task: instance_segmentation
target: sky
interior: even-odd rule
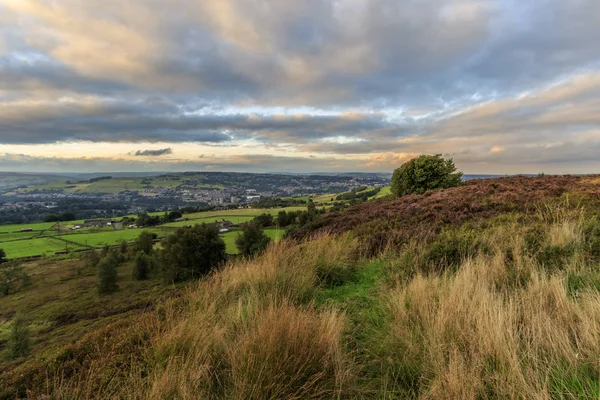
[[[453,158],[458,168],[470,174],[559,173],[600,173],[600,0],[199,0],[0,0],[0,171],[61,172],[186,171],[305,172],[389,172],[419,154],[440,154]]]

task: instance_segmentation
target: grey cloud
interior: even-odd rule
[[[63,102],[47,101],[10,103],[0,101],[0,143],[50,143],[58,141],[75,140],[121,142],[145,140],[145,141],[225,143],[234,139],[248,139],[253,138],[266,143],[300,143],[335,136],[364,136],[396,126],[384,120],[384,116],[367,114],[314,116],[310,115],[270,115],[242,114],[220,115],[208,112],[201,108],[182,111],[180,105],[161,98],[122,100],[96,98],[92,100],[83,97],[81,101],[71,100]]]
[[[153,157],[171,154],[174,152],[171,148],[164,148],[166,149],[150,150],[151,149],[143,150],[139,150],[135,152],[135,156],[153,156]]]

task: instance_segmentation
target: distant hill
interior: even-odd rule
[[[53,174],[29,173],[5,172],[0,172],[0,191],[4,191],[26,185],[26,186],[35,185],[42,185],[50,183],[64,181],[67,177]]]

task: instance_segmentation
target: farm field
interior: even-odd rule
[[[5,250],[9,259],[38,256],[67,250],[80,249],[88,247],[98,248],[107,245],[115,245],[123,241],[132,242],[145,230],[156,233],[159,238],[165,237],[180,227],[204,223],[211,223],[225,219],[237,225],[246,222],[261,214],[268,213],[276,216],[279,211],[294,211],[305,210],[304,206],[266,209],[243,209],[202,212],[185,215],[186,220],[166,224],[149,228],[125,229],[115,230],[111,227],[97,228],[84,228],[71,232],[70,227],[83,224],[83,220],[64,222],[59,225],[52,222],[31,224],[0,226],[0,247]],[[237,254],[235,239],[238,235],[238,231],[232,231],[223,235],[229,254]],[[283,234],[282,230],[276,239],[276,229],[266,229],[266,233],[275,240],[279,240]],[[32,228],[32,232],[19,232],[23,227]]]
[[[17,224],[5,225],[0,225],[0,233],[7,232],[20,232],[21,229],[30,228],[34,231],[40,231],[49,229],[56,223],[52,222],[42,222],[38,223]]]
[[[66,234],[58,237],[67,241],[79,244],[83,246],[100,247],[107,245],[114,245],[124,240],[128,242],[134,241],[143,231],[148,231],[154,233],[156,233],[159,238],[167,235],[172,232],[172,230],[155,228],[143,229],[137,229],[115,230],[103,232],[79,233]]]
[[[0,243],[8,242],[17,240],[28,239],[32,238],[41,234],[41,232],[32,231],[30,232],[26,232],[4,233],[0,233]]]
[[[69,250],[82,248],[82,246],[65,242],[54,238],[55,237],[42,237],[40,238],[26,239],[7,242],[2,243],[1,246],[5,251],[8,259],[45,255],[43,254],[52,254],[69,249]]]

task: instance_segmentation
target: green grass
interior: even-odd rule
[[[29,232],[7,233],[0,233],[0,243],[8,242],[16,240],[30,239],[32,237],[40,235],[41,232],[31,231],[33,232]]]
[[[30,228],[35,231],[40,231],[44,230],[49,229],[56,223],[53,222],[43,222],[39,223],[32,223],[18,224],[4,225],[0,225],[0,233],[5,232],[20,232],[21,229]]]
[[[84,246],[101,247],[105,245],[114,245],[124,240],[129,242],[135,240],[144,231],[149,231],[157,234],[159,238],[165,236],[170,232],[169,230],[152,228],[154,229],[134,229],[114,230],[103,232],[81,233],[76,233],[57,236],[60,238],[68,241],[77,243]]]
[[[369,198],[369,200],[380,198],[391,194],[391,187],[389,186],[384,186],[386,187],[382,187],[380,191],[375,195]]]
[[[2,243],[1,247],[5,250],[8,259],[36,256],[47,254],[53,254],[60,251],[76,249],[82,247],[78,245],[68,244],[55,238],[43,237],[41,238],[35,238]]]
[[[256,217],[253,215],[243,215],[237,214],[231,215],[223,214],[223,215],[207,217],[203,218],[197,218],[180,221],[164,224],[164,226],[171,227],[180,227],[198,224],[205,223],[213,223],[224,219],[231,222],[235,224],[239,224],[250,221]]]

